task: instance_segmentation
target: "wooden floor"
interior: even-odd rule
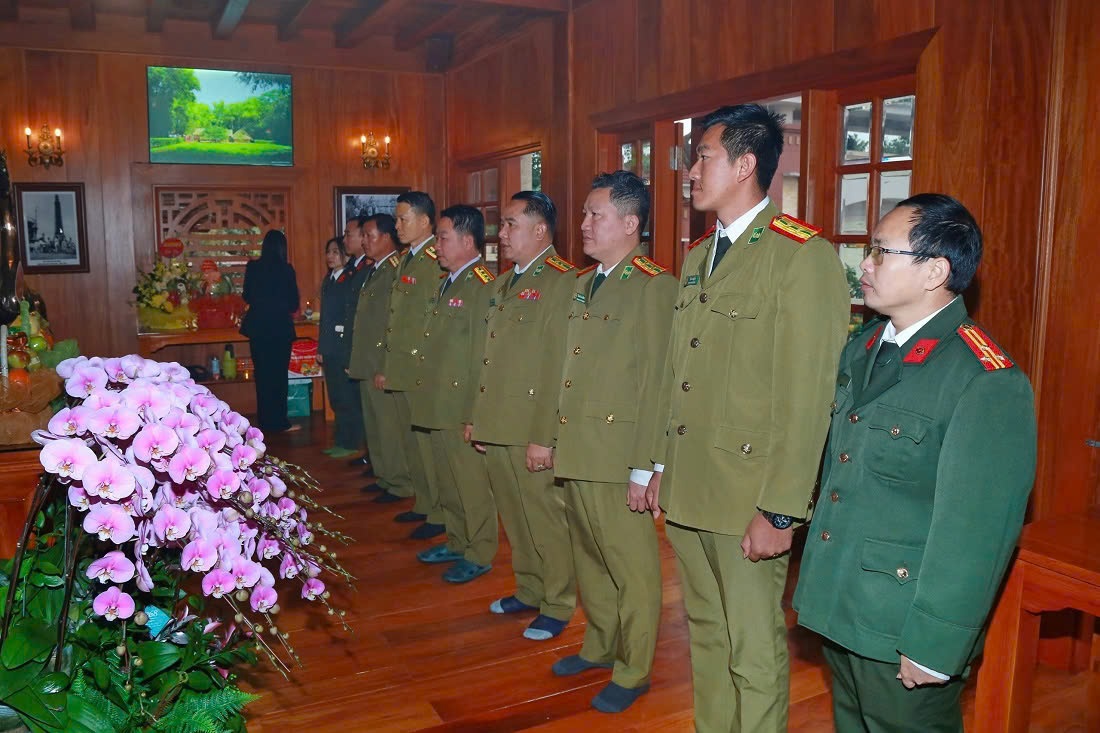
[[[588,707],[590,699],[610,678],[604,670],[563,679],[552,676],[550,666],[557,658],[579,651],[584,628],[583,610],[578,610],[566,632],[550,642],[532,642],[520,636],[530,617],[495,616],[486,610],[491,601],[513,591],[508,545],[503,537],[492,572],[468,584],[454,587],[440,580],[441,567],[422,565],[413,555],[431,544],[405,538],[411,527],[391,521],[406,504],[373,505],[359,489],[366,481],[343,460],[329,459],[319,451],[326,445],[325,426],[317,420],[300,432],[268,439],[270,452],[310,468],[325,488],[325,503],[345,518],[326,523],[357,538],[356,544],[339,552],[344,563],[358,578],[357,591],[333,591],[333,602],[346,611],[353,633],[347,633],[319,606],[287,598],[278,625],[288,632],[303,664],[287,683],[266,662],[244,676],[244,686],[263,695],[249,707],[249,730],[255,733],[298,731],[349,733],[395,731],[496,731],[589,732],[692,731],[692,701],[686,620],[672,550],[661,533],[664,608],[650,692],[621,716],[604,715]],[[789,611],[791,659],[790,731],[832,731],[828,678],[816,637],[795,625]],[[1038,675],[1032,731],[1085,733],[1086,677],[1043,669]],[[964,696],[968,724],[972,716],[973,681]]]

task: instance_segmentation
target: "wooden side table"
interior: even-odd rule
[[[1019,553],[993,616],[986,640],[983,663],[979,673],[974,721],[974,733],[1024,733],[1028,729],[1033,679],[1037,656],[1041,613],[1071,608],[1100,617],[1100,516],[1047,518],[1025,526],[1019,542]],[[1095,723],[1100,687],[1093,672],[1089,693],[1089,723]]]
[[[40,449],[36,446],[23,449],[0,451],[0,558],[9,558],[13,556],[24,527],[38,483],[39,475],[44,471],[38,457]]]

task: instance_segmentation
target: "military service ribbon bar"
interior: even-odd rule
[[[484,283],[488,283],[494,281],[495,277],[484,265],[476,265],[473,269],[474,274]]]
[[[983,331],[973,324],[964,324],[958,328],[957,332],[970,349],[975,353],[985,370],[990,371],[1012,367],[1013,363],[993,342]]]
[[[518,295],[518,299],[536,301],[541,299],[541,291],[532,288],[528,288],[521,291]]]
[[[448,307],[462,307],[463,303],[462,299],[451,298],[448,302]]]
[[[659,275],[667,271],[667,268],[662,267],[652,260],[644,256],[638,256],[632,259],[632,263],[647,274],[652,277]]]
[[[416,284],[417,280],[415,277],[404,275],[401,276],[401,282],[407,284]]]
[[[772,230],[800,243],[804,243],[821,232],[823,230],[807,223],[785,214],[774,217],[769,226]]]

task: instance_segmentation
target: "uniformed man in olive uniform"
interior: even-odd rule
[[[840,362],[820,499],[811,526],[794,601],[801,624],[827,637],[824,653],[832,672],[835,725],[838,731],[963,732],[960,697],[971,660],[980,652],[985,625],[1020,531],[1036,466],[1036,424],[1032,391],[1027,377],[984,331],[969,318],[961,293],[967,288],[981,259],[982,235],[972,216],[958,201],[941,194],[919,194],[903,201],[879,222],[861,267],[864,304],[882,314],[847,344]]]
[[[374,263],[368,271],[356,303],[355,324],[348,375],[358,382],[365,432],[376,482],[366,488],[382,490],[393,496],[404,498],[413,496],[413,487],[405,454],[405,446],[397,430],[398,412],[395,393],[376,389],[373,383],[373,376],[383,369],[385,329],[389,313],[389,299],[400,261],[397,251],[394,218],[387,214],[374,214],[362,224],[365,251]]]
[[[781,606],[794,521],[806,519],[825,440],[835,368],[848,331],[849,293],[843,268],[833,247],[811,226],[780,213],[766,196],[783,147],[781,119],[757,104],[721,108],[702,119],[697,159],[690,172],[694,208],[717,214],[718,227],[691,246],[682,270],[662,395],[669,403],[666,419],[659,422],[657,461],[667,464],[654,478],[649,504],[666,510],[666,533],[677,557],[689,621],[696,729],[702,732],[778,733],[787,729],[789,670],[785,620]]]
[[[430,196],[421,190],[399,194],[395,211],[396,229],[400,241],[409,248],[399,265],[390,298],[389,315],[385,331],[385,357],[383,368],[374,378],[375,387],[395,393],[399,424],[394,428],[405,442],[405,452],[416,500],[413,509],[397,515],[396,522],[424,522],[410,535],[420,540],[443,534],[443,517],[434,479],[427,474],[435,469],[433,464],[425,464],[421,456],[431,450],[427,433],[412,429],[409,393],[421,388],[419,349],[425,317],[437,292],[441,271],[434,242],[435,206]]]
[[[442,211],[436,233],[439,261],[446,272],[425,323],[421,351],[424,358],[421,372],[422,388],[412,394],[412,423],[429,431],[433,461],[440,479],[439,491],[448,541],[417,554],[420,561],[427,563],[455,563],[442,574],[445,581],[462,584],[489,572],[498,544],[497,516],[484,456],[468,443],[465,429],[471,424],[475,389],[486,333],[485,313],[495,288],[493,276],[482,258],[485,242],[484,217],[478,209],[460,204]]]
[[[554,674],[566,676],[597,667],[613,667],[612,681],[593,698],[592,705],[603,712],[621,712],[648,690],[661,606],[660,565],[654,521],[646,509],[646,490],[652,466],[652,437],[662,361],[667,347],[677,280],[645,255],[639,238],[648,217],[650,202],[644,182],[633,173],[618,171],[597,176],[585,202],[582,235],[585,253],[599,263],[578,276],[568,314],[565,357],[559,401],[559,426],[554,463],[555,474],[564,480],[578,586],[588,622],[581,651],[553,664]]]
[[[472,438],[485,452],[494,497],[509,542],[517,591],[492,603],[489,609],[495,613],[539,612],[523,634],[533,640],[547,640],[560,634],[574,613],[576,600],[575,577],[563,488],[554,482],[552,448],[557,430],[557,407],[562,362],[561,357],[568,321],[563,316],[561,304],[573,296],[577,269],[555,252],[556,208],[551,199],[541,192],[521,191],[502,209],[500,235],[501,256],[515,265],[499,279],[486,318],[488,330],[474,408]]]

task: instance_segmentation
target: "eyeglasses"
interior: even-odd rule
[[[877,245],[871,245],[864,248],[864,258],[870,258],[875,266],[882,265],[884,254],[896,254],[917,257],[927,256],[917,252],[885,248]]]

